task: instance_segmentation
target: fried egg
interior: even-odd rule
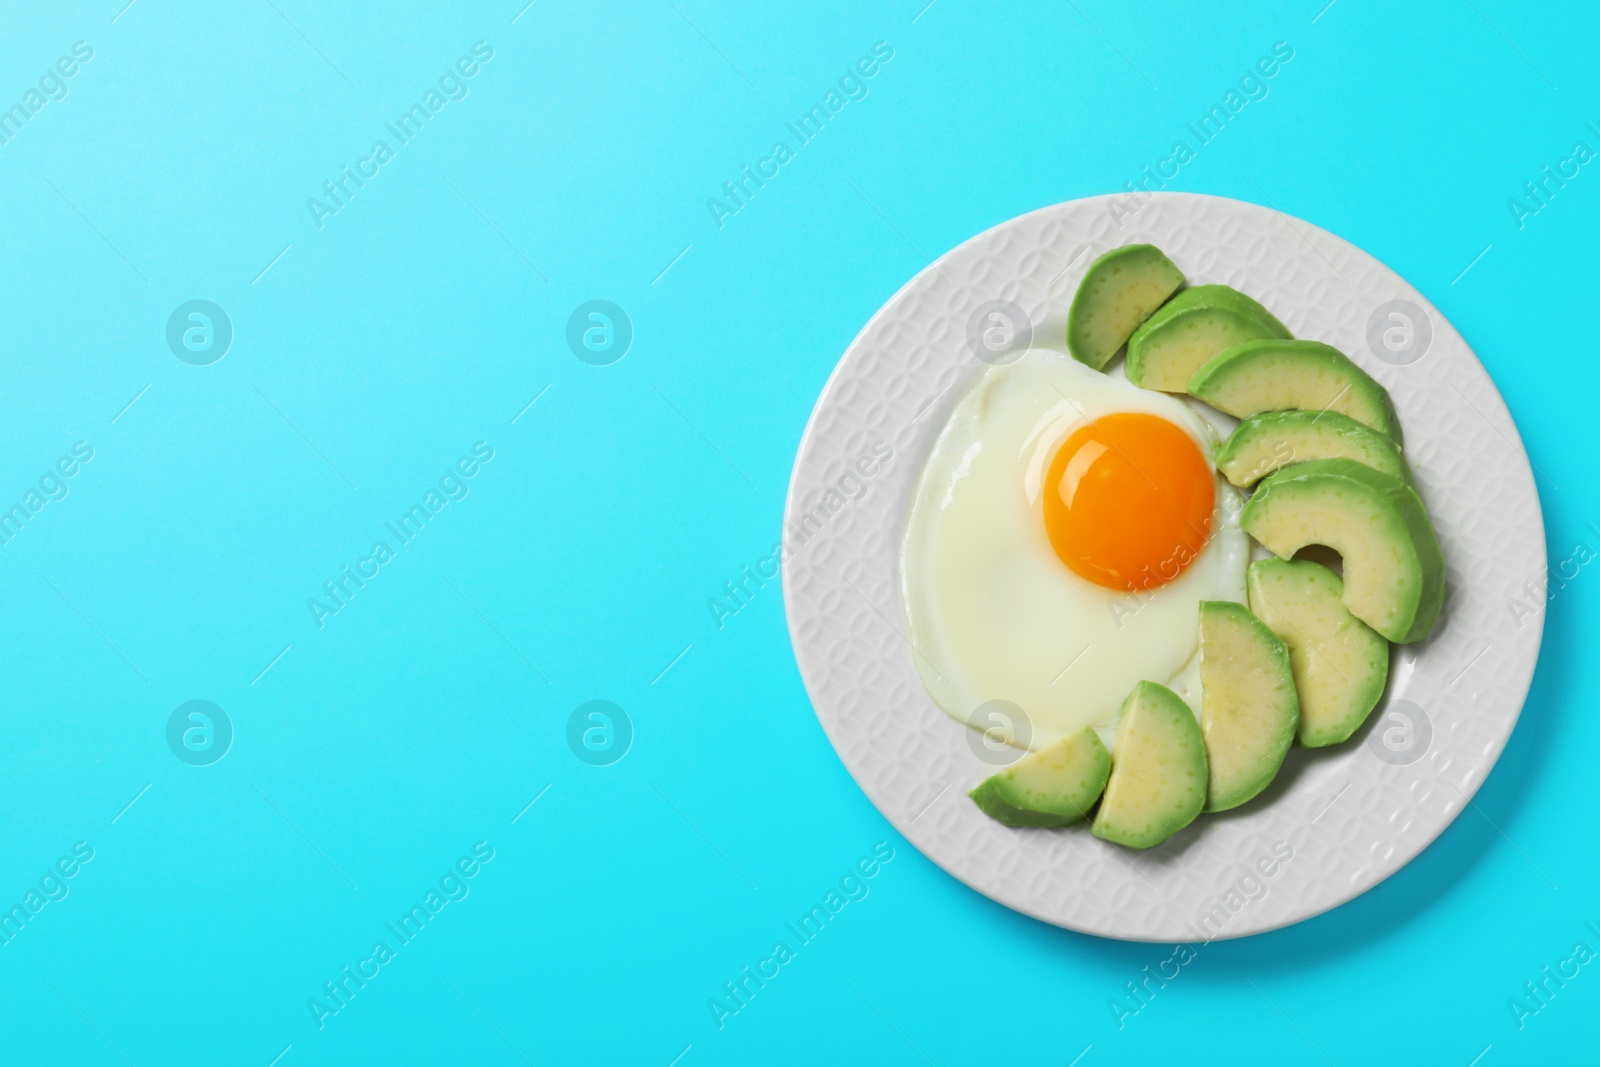
[[[1091,725],[1110,746],[1121,702],[1141,679],[1168,684],[1199,714],[1198,605],[1203,600],[1244,600],[1249,541],[1238,525],[1242,497],[1214,468],[1217,428],[1183,399],[1138,388],[1118,375],[1099,373],[1059,353],[1032,349],[1013,363],[988,368],[957,403],[920,474],[900,554],[899,589],[914,662],[928,692],[943,711],[968,724],[995,700],[1020,707],[1026,722],[1001,741],[1036,748]]]

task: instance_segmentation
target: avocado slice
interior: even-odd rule
[[[1262,412],[1246,417],[1216,452],[1215,463],[1232,484],[1246,489],[1272,472],[1294,463],[1327,458],[1349,458],[1413,485],[1411,472],[1400,447],[1390,438],[1337,411],[1284,410]]]
[[[1254,562],[1246,572],[1250,609],[1287,644],[1300,704],[1299,743],[1307,747],[1323,747],[1344,742],[1358,729],[1381,699],[1387,680],[1390,658],[1388,641],[1356,617],[1342,604],[1343,582],[1331,570],[1313,561],[1271,559]]]
[[[1122,246],[1098,256],[1088,267],[1069,310],[1066,337],[1069,353],[1076,359],[1096,369],[1102,369],[1143,322],[1184,283],[1182,272],[1157,248],[1149,243]]]
[[[1111,765],[1110,756],[1092,727],[1028,754],[1004,770],[986,779],[969,794],[980,809],[1003,824],[1022,827],[1058,827],[1085,818],[1105,787]]]
[[[1226,285],[1213,284],[1184,289],[1171,298],[1137,329],[1128,341],[1126,372],[1129,380],[1143,388],[1183,393],[1193,373],[1216,354],[1236,344],[1255,339],[1291,339],[1289,330],[1257,301]]]
[[[1205,810],[1215,812],[1237,807],[1259,794],[1274,779],[1296,734],[1301,712],[1289,652],[1283,640],[1242,604],[1229,601],[1202,601],[1199,606],[1202,704],[1201,729],[1208,755],[1209,783]]]
[[[1191,709],[1171,690],[1154,682],[1140,681],[1123,703],[1110,774],[1092,830],[1096,837],[1133,848],[1147,848],[1159,844],[1192,822],[1204,806],[1208,777],[1206,745]]]
[[[1390,398],[1383,387],[1337,349],[1316,341],[1266,339],[1247,341],[1220,352],[1192,375],[1187,392],[1213,407],[1241,419],[1260,412],[1286,409],[1331,410],[1339,412],[1401,443],[1401,429]]]
[[[1351,613],[1392,642],[1407,643],[1422,640],[1432,631],[1442,604],[1446,569],[1438,541],[1417,491],[1398,479],[1350,459],[1338,458],[1300,463],[1281,469],[1261,482],[1240,514],[1242,528],[1281,559],[1289,559],[1308,544],[1326,545],[1342,555],[1344,575],[1342,601]]]

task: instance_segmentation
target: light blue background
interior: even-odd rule
[[[1120,1031],[1107,1002],[1171,947],[1106,942],[1037,924],[966,890],[900,840],[855,787],[818,728],[797,675],[775,585],[718,630],[705,602],[776,542],[792,455],[820,386],[860,325],[931,256],[1023,211],[1121,188],[1281,40],[1295,57],[1170,187],[1266,202],[1352,240],[1406,276],[1451,318],[1499,383],[1538,469],[1552,561],[1595,535],[1592,303],[1600,182],[1591,164],[1520,230],[1506,202],[1599,120],[1593,8],[1573,1],[1537,12],[1499,0],[1267,4],[840,2],[785,8],[678,0],[421,5],[96,0],[0,13],[0,106],[9,106],[80,39],[95,55],[0,151],[0,499],[8,508],[77,440],[96,455],[1,553],[0,903],[16,902],[78,840],[96,855],[0,954],[1,1060],[84,1064],[611,1063],[1019,1063],[1284,1062],[1528,1063],[1594,1048],[1600,965],[1590,964],[1519,1031],[1506,1002],[1600,923],[1591,655],[1599,581],[1586,569],[1549,604],[1543,656],[1521,724],[1471,810],[1409,867],[1353,903],[1289,930],[1211,947]],[[305,604],[479,440],[496,449],[471,486],[319,631]],[[719,231],[704,204],[880,40],[895,56],[829,127]],[[881,840],[896,858],[721,1031],[705,1004]],[[495,58],[320,231],[305,204],[479,40]],[[480,840],[495,859],[320,1031],[306,1003]],[[620,303],[637,329],[627,357],[607,368],[580,363],[563,340],[568,313],[592,297]],[[209,768],[182,764],[165,745],[166,717],[191,698],[219,703],[237,731],[230,753]],[[631,751],[608,768],[580,763],[565,742],[568,714],[590,698],[616,701],[635,725]],[[227,309],[236,339],[220,363],[191,367],[166,348],[168,314],[196,297]]]

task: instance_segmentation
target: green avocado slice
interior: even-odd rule
[[[1283,640],[1242,604],[1229,601],[1202,601],[1199,608],[1202,705],[1201,727],[1208,755],[1209,783],[1205,810],[1214,812],[1238,807],[1259,794],[1275,777],[1295,736],[1301,713],[1289,652]]]
[[[1024,827],[1059,827],[1085,818],[1105,787],[1111,764],[1110,756],[1092,727],[1029,753],[1010,766],[985,780],[969,794],[978,807],[991,817],[1006,825]]]
[[[1208,776],[1206,746],[1194,714],[1183,700],[1169,689],[1152,681],[1138,683],[1123,704],[1113,755],[1111,773],[1092,828],[1095,837],[1142,850],[1161,843],[1193,821],[1205,803]]]
[[[1417,491],[1400,480],[1352,460],[1340,458],[1311,461],[1283,468],[1260,483],[1240,515],[1241,528],[1281,559],[1289,559],[1307,545],[1325,545],[1340,553],[1344,565],[1342,601],[1352,614],[1390,641],[1403,644],[1422,640],[1432,631],[1443,602],[1445,567],[1440,546]]]
[[[1270,559],[1251,563],[1246,576],[1251,609],[1287,646],[1300,702],[1299,743],[1307,747],[1323,747],[1344,742],[1359,728],[1380,701],[1386,684],[1390,658],[1388,641],[1352,614],[1342,603],[1343,583],[1331,570],[1313,561]]]
[[[1328,458],[1349,458],[1413,485],[1412,476],[1403,452],[1394,440],[1336,411],[1283,410],[1258,413],[1245,418],[1218,450],[1215,458],[1218,469],[1235,485],[1246,489],[1278,469],[1295,463]]]
[[[1170,299],[1137,329],[1128,341],[1126,372],[1130,381],[1144,388],[1183,393],[1193,373],[1219,352],[1243,341],[1272,338],[1291,339],[1289,330],[1258,302],[1229,286],[1213,284],[1184,289]]]
[[[1223,350],[1196,371],[1188,383],[1188,393],[1217,409],[1241,419],[1260,412],[1291,409],[1330,410],[1341,413],[1401,443],[1401,429],[1387,390],[1336,348],[1316,341],[1265,339],[1248,341]]]
[[[1183,274],[1157,247],[1147,244],[1134,244],[1113,249],[1096,258],[1088,267],[1069,309],[1066,339],[1070,355],[1096,370],[1104,368],[1133,332],[1183,284]]]

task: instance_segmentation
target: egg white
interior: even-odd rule
[[[1031,729],[1013,739],[1034,748],[1092,725],[1110,747],[1121,702],[1140,679],[1169,684],[1199,714],[1198,603],[1207,599],[1243,601],[1250,542],[1237,523],[1242,496],[1214,471],[1217,431],[1196,406],[1175,397],[1138,388],[1122,377],[1095,371],[1060,353],[1032,349],[1014,363],[987,369],[958,402],[935,443],[917,484],[901,552],[899,578],[902,607],[919,675],[938,707],[965,724],[988,701],[1006,700],[1023,709]],[[1145,412],[1165,419],[1190,433],[1211,467],[1217,490],[1212,536],[1198,557],[1175,579],[1153,590],[1124,593],[1094,584],[1072,571],[1054,552],[1044,525],[1041,497],[1049,464],[1062,442],[1087,421],[1118,412]]]

